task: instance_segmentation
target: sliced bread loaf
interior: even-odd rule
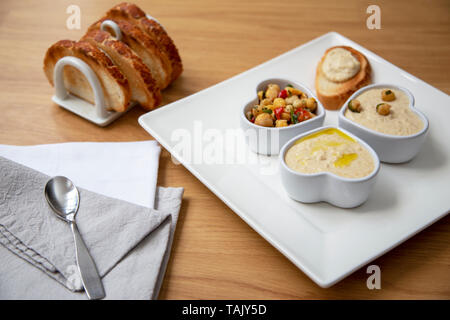
[[[115,39],[107,32],[99,30],[91,30],[81,39],[89,42],[106,53],[119,68],[127,78],[131,89],[131,100],[140,104],[145,110],[151,110],[158,106],[161,101],[161,93],[150,71],[140,58],[124,43]]]
[[[66,56],[73,56],[82,60],[90,66],[97,76],[102,86],[105,98],[105,102],[108,110],[123,112],[129,107],[130,97],[131,95],[128,80],[117,66],[111,60],[106,54],[88,42],[82,41],[61,40],[52,45],[47,51],[44,60],[44,71],[49,82],[53,87],[53,76],[54,68],[58,60]],[[71,93],[94,104],[94,96],[93,91],[88,81],[81,72],[75,68],[67,65],[64,69],[64,80],[65,88]]]
[[[144,11],[134,4],[124,2],[114,7],[107,12],[106,18],[115,19],[121,19],[134,24],[139,27],[155,41],[163,54],[164,62],[169,65],[171,74],[171,82],[175,80],[179,77],[183,70],[182,63],[178,50],[173,41],[159,22],[152,18],[148,18]]]
[[[136,26],[124,20],[118,19],[112,19],[108,18],[116,23],[120,29],[122,34],[122,38],[121,41],[127,44],[142,60],[149,69],[158,86],[161,90],[167,87],[170,82],[170,72],[164,64],[163,61],[163,55],[155,41],[139,28]],[[89,27],[88,33],[93,30],[99,30],[102,22],[107,18],[103,18],[98,21]]]

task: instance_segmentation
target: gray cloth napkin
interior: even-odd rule
[[[44,196],[44,187],[49,177],[41,173],[1,157],[0,158],[0,245],[0,285],[0,298],[63,299],[86,299],[85,293],[79,293],[83,288],[77,271],[74,244],[69,225],[55,216],[49,207]],[[120,200],[110,198],[80,188],[80,206],[76,219],[79,230],[99,270],[106,292],[106,298],[115,299],[151,299],[157,296],[167,262],[180,207],[183,188],[158,188],[156,198],[155,210],[139,206]]]

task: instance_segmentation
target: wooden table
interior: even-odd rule
[[[185,70],[181,78],[164,92],[164,104],[180,99],[244,71],[331,30],[339,32],[393,63],[445,92],[450,93],[450,1],[377,1],[381,9],[381,30],[366,29],[367,1],[253,1],[192,1],[136,1],[135,2],[161,21],[175,41],[183,59]],[[381,267],[382,290],[368,290],[366,286],[366,266],[328,290],[320,288],[254,231],[182,166],[173,164],[167,151],[162,151],[158,185],[185,187],[185,196],[176,233],[171,257],[160,297],[164,299],[369,299],[450,298],[450,219],[446,217],[372,263]],[[137,124],[137,119],[143,112],[136,108],[107,128],[100,128],[56,106],[50,99],[53,92],[42,71],[42,62],[45,51],[54,42],[61,39],[79,39],[89,25],[117,2],[113,1],[32,1],[2,0],[0,4],[0,143],[22,145],[79,141],[132,141],[152,138]],[[81,7],[81,30],[66,29],[66,7],[75,3]]]

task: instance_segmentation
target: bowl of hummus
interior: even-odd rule
[[[375,182],[380,166],[380,161],[375,151],[364,141],[344,129],[330,126],[315,129],[295,137],[284,145],[280,153],[280,171],[283,186],[290,197],[295,200],[305,203],[311,203],[323,201],[342,208],[352,208],[360,205],[367,200]]]
[[[253,97],[249,102],[244,105],[240,115],[240,122],[247,144],[252,151],[263,155],[278,155],[282,146],[293,137],[299,134],[322,126],[325,118],[325,110],[320,102],[307,87],[294,81],[286,79],[273,78],[261,82],[257,86]]]
[[[393,163],[401,163],[409,161],[417,155],[426,138],[429,126],[427,117],[415,107],[415,101],[411,92],[407,89],[399,86],[388,84],[373,84],[360,89],[353,94],[345,103],[339,113],[339,126],[354,134],[368,143],[376,152],[382,162]]]

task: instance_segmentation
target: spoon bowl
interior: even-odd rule
[[[80,199],[78,190],[75,186],[72,181],[65,177],[61,176],[56,176],[48,181],[45,187],[45,194],[47,201],[55,214],[60,218],[64,220],[69,222],[73,222],[79,207]]]

